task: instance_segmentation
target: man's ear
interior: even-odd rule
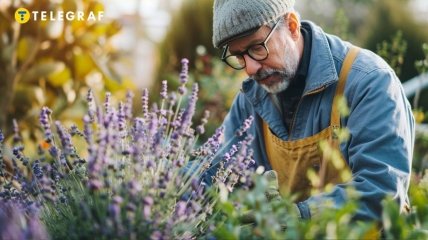
[[[297,40],[300,36],[300,21],[296,13],[295,12],[291,12],[286,15],[286,17],[285,22],[290,32],[293,39]]]

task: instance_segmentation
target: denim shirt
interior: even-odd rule
[[[400,80],[384,60],[369,50],[361,49],[349,73],[345,89],[345,95],[350,112],[348,116],[341,118],[341,125],[348,128],[350,135],[349,139],[340,145],[341,152],[352,172],[352,179],[348,182],[334,186],[331,191],[312,196],[305,201],[297,203],[302,218],[307,219],[324,210],[337,209],[344,205],[349,198],[346,187],[351,185],[359,194],[359,204],[355,219],[369,219],[378,220],[381,216],[381,200],[390,195],[403,206],[408,200],[408,192],[414,143],[414,120],[410,105],[405,96]],[[281,115],[271,100],[270,95],[252,79],[248,79],[243,82],[242,88],[235,98],[230,110],[223,123],[225,130],[225,141],[235,145],[240,139],[234,137],[234,133],[249,116],[254,116],[255,120],[248,132],[256,138],[252,143],[256,165],[271,169],[265,152],[262,125],[262,119],[268,123],[272,132],[278,137],[284,140],[295,140],[314,135],[329,126],[331,108],[340,69],[350,44],[334,36],[324,33],[321,28],[308,21],[304,21],[312,28],[312,49],[306,85],[289,133],[284,125]],[[207,171],[206,182],[217,171],[214,167]]]

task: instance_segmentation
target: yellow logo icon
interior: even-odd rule
[[[20,8],[16,10],[15,15],[15,20],[21,24],[23,24],[29,21],[30,19],[30,12],[26,9],[24,8]]]

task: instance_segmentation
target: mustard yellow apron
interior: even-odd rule
[[[277,137],[271,132],[267,123],[263,121],[263,128],[265,144],[268,159],[273,170],[277,172],[281,195],[298,194],[296,200],[297,202],[305,199],[310,195],[311,189],[321,189],[329,183],[336,184],[344,181],[342,171],[349,171],[349,167],[344,161],[341,155],[339,157],[344,164],[332,164],[330,153],[322,152],[320,148],[320,142],[324,141],[340,153],[338,140],[336,131],[340,128],[340,114],[338,108],[339,97],[343,96],[344,89],[349,71],[360,49],[352,46],[344,60],[334,98],[331,113],[330,126],[315,135],[294,141],[285,141]],[[308,177],[308,169],[313,169],[318,176],[319,181],[314,186]]]

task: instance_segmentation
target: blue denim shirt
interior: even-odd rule
[[[323,210],[331,208],[340,208],[348,199],[346,188],[349,185],[356,189],[360,197],[356,219],[379,219],[381,214],[381,201],[387,195],[391,195],[403,205],[408,201],[408,192],[414,143],[414,120],[410,105],[404,94],[400,81],[394,72],[382,58],[367,50],[362,49],[356,59],[348,76],[345,93],[350,113],[347,117],[341,118],[342,127],[347,127],[350,133],[350,139],[339,147],[352,172],[352,179],[344,184],[336,185],[331,191],[317,195],[297,204],[302,218],[309,218]],[[307,78],[303,96],[296,112],[293,127],[289,133],[285,127],[281,115],[271,100],[268,93],[252,79],[244,80],[240,94],[238,93],[223,124],[225,128],[225,141],[234,144],[241,139],[234,138],[234,133],[249,115],[255,116],[255,121],[249,131],[255,138],[252,144],[256,165],[271,169],[265,152],[262,128],[262,119],[268,123],[274,134],[284,140],[295,140],[314,135],[329,126],[332,101],[338,80],[339,72],[350,44],[334,36],[324,33],[321,28],[310,22],[306,22],[312,28],[312,50]],[[209,177],[217,171],[214,166],[208,173]]]

